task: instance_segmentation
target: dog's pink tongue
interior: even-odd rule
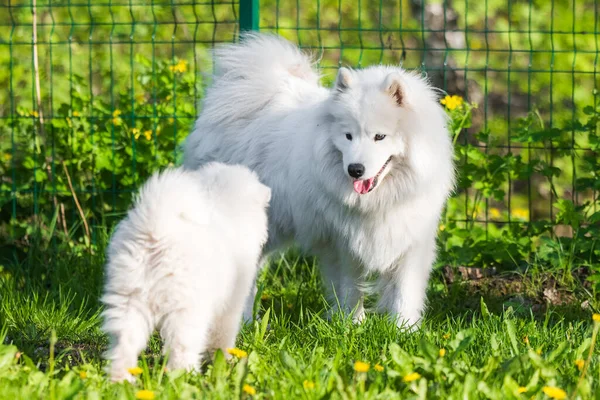
[[[374,177],[366,180],[355,180],[353,183],[354,189],[357,193],[361,194],[365,194],[369,192],[369,191],[372,187],[374,181]]]

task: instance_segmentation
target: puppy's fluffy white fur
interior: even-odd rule
[[[209,161],[244,164],[256,172],[273,193],[269,214],[269,238],[265,254],[295,242],[308,252],[318,256],[327,288],[347,312],[354,310],[354,317],[359,320],[363,317],[363,277],[370,272],[379,272],[379,308],[398,317],[398,324],[416,325],[421,318],[428,278],[436,252],[435,241],[440,215],[454,182],[451,139],[447,129],[447,117],[438,100],[436,91],[420,76],[394,66],[375,66],[360,70],[340,69],[333,88],[322,87],[310,59],[291,43],[272,35],[246,35],[241,43],[225,46],[216,52],[214,81],[203,100],[203,110],[186,144],[184,164],[188,167],[195,168]],[[362,164],[362,174],[359,179],[351,174],[352,164]]]
[[[106,280],[102,301],[105,305],[103,330],[110,336],[110,347],[105,356],[110,362],[110,373],[113,380],[132,379],[127,369],[137,365],[137,357],[144,348],[152,331],[157,327],[165,343],[169,369],[193,369],[199,366],[202,352],[233,347],[241,320],[244,304],[254,280],[262,247],[267,237],[267,209],[271,193],[269,188],[260,183],[255,173],[242,166],[229,166],[219,163],[211,163],[196,171],[174,169],[153,175],[141,190],[134,207],[117,227],[107,251]]]

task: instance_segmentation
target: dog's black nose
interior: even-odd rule
[[[359,179],[364,174],[365,170],[365,168],[363,164],[355,163],[354,164],[350,164],[348,167],[348,172],[351,177]]]

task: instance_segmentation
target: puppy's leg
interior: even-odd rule
[[[256,279],[252,284],[250,291],[245,301],[245,306],[244,304],[242,318],[243,323],[251,323],[254,319],[254,307],[257,290]]]
[[[178,310],[168,313],[161,322],[160,334],[164,341],[165,345],[164,350],[168,357],[167,368],[170,370],[182,369],[191,370],[200,370],[201,355],[207,348],[207,338],[208,330],[212,317],[211,313],[206,304],[197,304],[197,306]]]
[[[363,294],[359,288],[360,280],[360,267],[357,262],[350,257],[347,253],[339,252],[332,249],[323,249],[318,252],[319,262],[328,299],[333,305],[332,312],[341,311],[348,315],[351,314],[355,322],[361,322],[364,318],[365,314],[363,302]]]
[[[129,380],[133,382],[135,380],[127,369],[137,366],[137,359],[139,354],[145,347],[153,328],[151,315],[145,304],[134,296],[124,296],[107,292],[103,298],[106,308],[103,314],[104,319],[103,330],[109,335],[110,341],[109,348],[104,357],[110,362],[109,371],[110,376],[113,381]]]
[[[219,349],[221,349],[227,359],[231,356],[227,353],[227,349],[236,347],[235,346],[236,339],[242,323],[243,300],[237,307],[231,307],[227,309],[227,311],[214,318],[209,331],[209,338],[208,349],[211,353]]]
[[[435,240],[429,240],[428,242],[414,245],[394,267],[380,276],[379,285],[381,295],[378,306],[379,311],[389,312],[396,317],[398,326],[416,330],[419,326],[426,299],[426,292],[429,276],[435,256]]]
[[[254,308],[255,300],[257,292],[257,288],[256,281],[258,277],[258,272],[264,268],[268,261],[268,256],[263,256],[260,260],[258,264],[259,268],[257,270],[253,266],[252,270],[256,270],[252,275],[251,280],[250,289],[244,301],[243,311],[242,318],[243,323],[250,323],[255,319],[254,312]]]
[[[226,307],[219,315],[215,317],[211,325],[209,337],[209,348],[212,352],[220,348],[228,358],[227,349],[235,347],[235,342],[241,326],[243,313],[245,305],[246,295],[254,285],[255,265],[248,264],[238,267],[234,285],[235,290],[228,294],[227,303]]]

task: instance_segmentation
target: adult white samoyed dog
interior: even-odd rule
[[[333,88],[322,87],[311,59],[292,44],[274,35],[248,34],[237,44],[226,45],[216,51],[214,80],[205,95],[201,114],[185,145],[184,166],[193,169],[211,161],[246,165],[258,174],[262,182],[273,190],[269,212],[269,239],[263,250],[263,256],[295,242],[305,251],[318,257],[325,284],[336,304],[359,321],[365,316],[363,302],[365,277],[371,272],[378,272],[378,310],[396,315],[399,326],[417,327],[424,307],[428,279],[436,253],[436,235],[441,212],[454,185],[453,150],[447,126],[447,115],[438,102],[436,90],[417,74],[392,66],[375,66],[360,70],[340,68]],[[252,301],[250,297],[244,315],[248,319]]]

